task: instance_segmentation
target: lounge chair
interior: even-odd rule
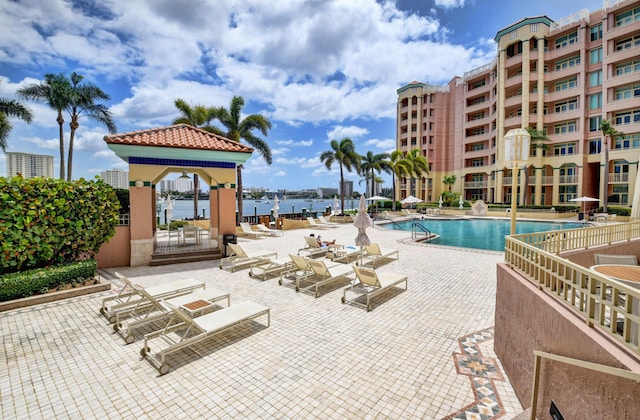
[[[601,254],[594,254],[596,265],[604,264],[627,265],[638,265],[637,257],[634,255],[623,255]]]
[[[373,268],[376,268],[376,266],[381,260],[388,259],[399,259],[399,251],[394,249],[380,248],[377,243],[373,243],[364,247],[364,252],[362,255],[362,263],[359,265],[365,265],[370,262]]]
[[[405,291],[408,287],[408,277],[400,274],[387,272],[379,273],[372,269],[354,266],[353,269],[355,273],[358,281],[345,288],[341,300],[343,304],[347,302],[347,291],[354,291],[356,287],[363,286],[367,291],[363,294],[366,298],[366,305],[367,311],[371,311],[372,307],[370,301],[371,298],[380,293],[403,282],[405,283]],[[355,303],[356,299],[349,301]],[[358,294],[358,298],[362,296],[362,294]]]
[[[166,361],[166,357],[170,354],[201,342],[216,335],[224,332],[236,326],[250,321],[263,315],[267,316],[267,327],[270,327],[270,308],[250,301],[235,304],[193,319],[189,317],[184,310],[165,301],[163,304],[174,312],[176,316],[181,322],[168,326],[163,329],[144,336],[144,344],[140,352],[141,356],[147,358],[158,370],[162,376],[170,370],[170,366]],[[159,344],[172,343],[152,355],[150,344],[152,340]],[[176,334],[181,330],[183,334]]]
[[[323,229],[327,229],[332,228],[329,226],[324,224],[318,223],[317,223],[313,217],[307,217],[307,219],[309,223],[309,227],[312,228]]]
[[[124,337],[126,344],[131,344],[135,339],[134,330],[149,324],[162,321],[172,322],[171,315],[174,313],[161,304],[161,301],[148,294],[146,290],[136,285],[133,287],[153,305],[150,309],[139,312],[135,310],[131,311],[126,322],[123,322],[120,318],[121,313],[116,313],[116,320],[113,326],[114,331],[119,333]],[[218,301],[227,299],[227,306],[230,306],[230,293],[219,290],[210,288],[209,289],[193,292],[169,299],[166,301],[175,306],[181,306],[185,305],[188,309],[190,304],[194,307],[190,314],[196,316],[203,313],[203,311],[212,309]]]
[[[273,275],[280,275],[284,271],[289,269],[292,264],[291,258],[287,257],[276,258],[268,257],[264,257],[252,265],[249,272],[249,276],[260,278],[265,281],[267,277]]]
[[[107,317],[110,323],[114,323],[117,319],[136,312],[141,312],[153,308],[153,302],[150,302],[147,297],[140,294],[141,286],[134,286],[129,279],[119,273],[115,273],[124,283],[122,290],[116,295],[103,298],[102,305],[100,309],[100,313]],[[157,300],[171,298],[193,292],[198,289],[205,289],[205,283],[199,280],[190,278],[176,281],[167,284],[143,288],[147,294]]]
[[[304,254],[308,257],[315,257],[321,254],[325,255],[329,252],[335,247],[331,246],[321,246],[315,237],[304,237],[306,242],[306,246],[298,250],[298,255]]]
[[[222,258],[220,261],[220,270],[229,266],[232,273],[238,266],[250,264],[258,262],[267,257],[273,257],[277,258],[277,252],[265,250],[258,250],[247,252],[239,245],[230,243],[226,245],[230,248],[230,256]]]
[[[267,227],[263,224],[256,224],[258,225],[254,225],[258,230],[259,232],[263,232],[269,235],[270,236],[283,236],[284,232],[283,230],[271,229]]]
[[[320,287],[341,279],[347,279],[353,276],[354,271],[351,265],[336,263],[332,263],[328,266],[323,260],[317,260],[309,259],[309,264],[314,273],[313,275],[305,278],[304,281],[311,282],[312,284],[304,288],[300,288],[298,280],[296,287],[296,291],[306,291],[315,287],[315,297],[319,297],[319,289]]]
[[[320,215],[318,216],[319,224],[320,224],[328,226],[332,228],[339,228],[340,226],[340,224],[335,222],[330,222],[325,219],[324,216]]]
[[[298,288],[300,279],[304,280],[307,276],[313,275],[313,271],[309,263],[309,258],[303,256],[288,254],[291,261],[291,264],[288,269],[282,272],[279,282],[278,281],[279,285],[282,285],[285,278],[290,278]]]
[[[415,212],[413,212],[407,209],[403,209],[402,208],[401,213],[405,216],[413,218],[420,217],[420,214]]]
[[[335,262],[349,263],[358,259],[362,254],[361,248],[352,246],[335,247],[330,253],[330,259]]]
[[[246,222],[241,222],[240,225],[241,228],[243,233],[247,236],[254,239],[258,239],[263,238],[270,235],[269,234],[269,233],[253,230],[250,224]]]

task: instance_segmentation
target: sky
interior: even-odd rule
[[[496,55],[495,35],[498,31],[525,17],[544,15],[556,21],[587,7],[590,12],[602,8],[602,0],[538,0],[529,3],[510,0],[408,0],[386,1],[362,0],[279,0],[275,1],[253,0],[0,0],[0,97],[14,99],[19,88],[42,81],[46,73],[79,73],[110,95],[110,100],[102,102],[112,113],[119,133],[169,125],[179,114],[173,102],[180,97],[192,105],[229,106],[232,96],[244,97],[243,115],[262,114],[273,124],[267,136],[257,133],[271,148],[274,162],[269,166],[257,152],[244,164],[243,185],[273,190],[339,186],[338,165],[328,170],[318,156],[331,148],[330,141],[351,137],[359,154],[391,152],[395,147],[397,89],[414,80],[439,85],[491,61]],[[43,103],[28,102],[35,118],[30,125],[12,118],[13,129],[9,137],[7,151],[54,155],[54,177],[59,175],[59,145],[56,113]],[[127,169],[127,164],[108,149],[103,139],[107,128],[82,117],[74,145],[73,178],[92,179],[105,169]],[[365,185],[354,172],[345,176],[354,182],[354,190],[364,191]],[[0,154],[0,176],[6,176],[6,157]],[[391,187],[391,176],[382,175],[385,187]],[[65,122],[65,140],[68,145],[69,127]]]

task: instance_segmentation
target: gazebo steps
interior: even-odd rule
[[[202,261],[217,260],[222,258],[221,250],[217,249],[209,249],[209,250],[175,253],[163,253],[153,254],[151,257],[150,266],[168,265],[173,264]]]

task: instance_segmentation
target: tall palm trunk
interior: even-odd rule
[[[236,192],[238,207],[238,218],[237,223],[243,222],[243,192],[242,169],[242,165],[237,165],[237,181]]]
[[[341,163],[340,165],[340,189],[341,203],[341,207],[343,213],[344,211],[344,184],[343,171],[343,167]]]
[[[395,176],[395,172],[393,172],[392,175],[392,183],[393,193],[392,200],[393,198],[392,207],[392,211],[396,212],[396,197]]]
[[[67,167],[67,181],[72,181],[72,171],[73,149],[74,141],[76,129],[80,126],[75,115],[70,123],[70,136],[68,156]]]
[[[63,130],[64,118],[61,110],[59,110],[58,113],[57,121],[59,125],[59,141],[60,163],[60,179],[63,180],[65,179],[65,162],[64,139]]]
[[[608,181],[609,161],[609,157],[607,136],[605,136],[604,145],[604,168],[603,191],[603,195],[602,199],[603,203],[603,213],[607,213],[608,201]]]

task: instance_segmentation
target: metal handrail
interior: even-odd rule
[[[412,226],[412,240],[416,240],[417,234],[416,228],[419,228],[426,236],[426,241],[430,243],[432,236],[432,234],[429,229],[425,227],[421,224],[413,221]]]

